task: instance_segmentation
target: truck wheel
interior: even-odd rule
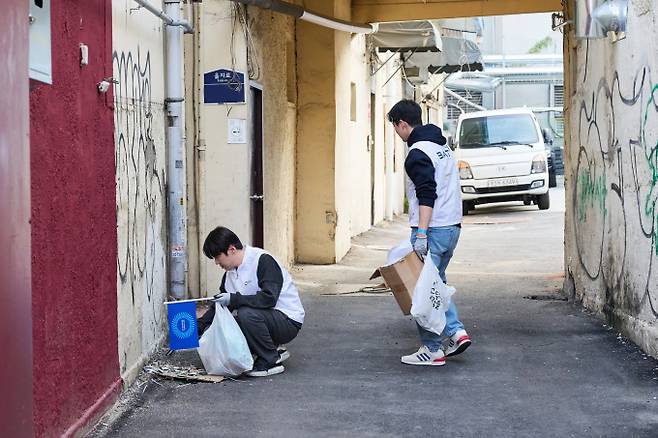
[[[540,210],[546,210],[550,208],[550,197],[548,192],[545,192],[547,193],[538,196],[536,201],[538,206]]]
[[[462,201],[462,205],[463,215],[468,215],[470,211],[475,209],[475,206],[473,202],[471,201]]]

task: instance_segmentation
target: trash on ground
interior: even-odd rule
[[[155,362],[144,367],[145,372],[169,379],[191,381],[218,383],[225,380],[225,376],[211,375],[206,374],[205,370],[192,366],[176,366],[168,364],[162,364],[158,362]]]

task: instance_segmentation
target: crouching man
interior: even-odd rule
[[[289,273],[268,253],[263,249],[243,245],[236,234],[224,227],[216,227],[206,238],[203,247],[204,254],[226,271],[222,277],[219,294],[215,296],[215,301],[233,310],[237,310],[237,321],[246,339],[252,353],[256,356],[253,369],[245,374],[254,377],[262,377],[282,373],[284,369],[282,362],[289,357],[288,351],[278,346],[289,342],[296,337],[303,324],[305,313],[297,290]],[[215,310],[213,305],[198,321],[199,335],[209,327],[214,317]]]

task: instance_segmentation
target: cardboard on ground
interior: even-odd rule
[[[384,279],[386,286],[391,289],[404,315],[409,315],[411,310],[413,290],[419,277],[423,267],[423,263],[417,254],[413,250],[409,254],[392,264],[380,267],[373,273],[370,279],[376,278],[380,276]]]

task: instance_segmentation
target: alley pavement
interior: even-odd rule
[[[265,378],[244,378],[217,383],[184,384],[168,381],[149,383],[121,404],[121,410],[94,436],[143,437],[244,437],[658,437],[658,362],[578,305],[565,301],[562,296],[563,262],[564,190],[552,188],[552,208],[547,211],[518,204],[482,206],[465,218],[460,242],[448,272],[448,281],[458,289],[455,298],[461,318],[474,342],[470,349],[439,367],[415,367],[400,363],[400,356],[416,351],[419,345],[415,324],[400,311],[392,295],[370,289],[378,283],[367,279],[377,265],[384,263],[387,250],[409,234],[404,218],[382,224],[353,240],[353,248],[340,264],[325,266],[297,266],[293,270],[308,315],[298,338],[288,345],[291,354],[283,374]],[[178,360],[200,363],[195,352],[176,353]]]

